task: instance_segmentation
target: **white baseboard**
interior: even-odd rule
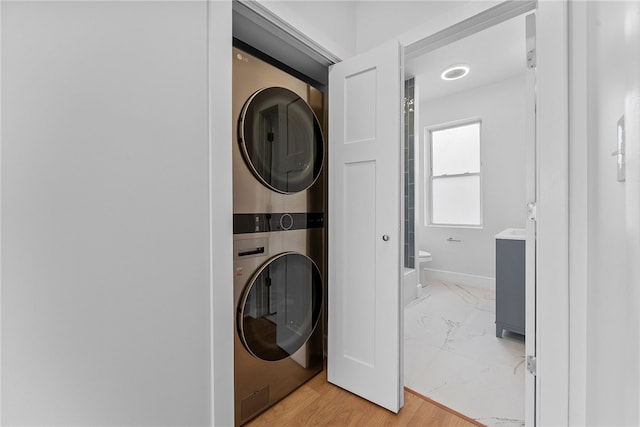
[[[428,279],[439,280],[488,289],[495,289],[495,278],[482,276],[472,275],[461,273],[425,268],[425,277]]]

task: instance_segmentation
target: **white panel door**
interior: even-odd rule
[[[401,104],[401,47],[394,42],[334,65],[329,72],[329,200],[328,221],[329,225],[328,322],[328,381],[397,413],[403,404],[403,384],[401,372],[402,342],[401,329],[401,250],[402,246],[401,207]]]

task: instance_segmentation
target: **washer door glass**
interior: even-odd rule
[[[262,267],[245,289],[238,311],[238,327],[241,340],[248,351],[262,360],[275,361],[286,358],[301,348],[309,338],[317,325],[321,313],[322,297],[322,286],[320,273],[316,265],[306,256],[293,252],[287,252],[273,258]]]
[[[238,133],[240,147],[246,162],[253,174],[267,187],[281,193],[295,193],[309,188],[319,176],[323,161],[323,142],[321,130],[318,120],[309,105],[295,93],[285,88],[271,87],[255,92],[245,104],[239,119]]]

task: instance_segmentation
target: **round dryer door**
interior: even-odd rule
[[[281,193],[295,193],[308,189],[317,179],[321,171],[323,160],[323,140],[320,125],[314,113],[308,104],[294,92],[280,87],[270,87],[258,91],[249,98],[242,109],[238,125],[239,144],[245,160],[252,173],[267,187]]]
[[[320,273],[314,262],[304,255],[294,252],[287,252],[274,257],[258,270],[246,288],[238,308],[238,330],[240,338],[247,350],[253,355],[263,360],[276,361],[289,357],[301,348],[311,336],[320,318],[322,302],[322,286]]]

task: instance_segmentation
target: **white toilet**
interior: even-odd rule
[[[417,288],[422,288],[426,286],[426,283],[423,283],[423,277],[424,273],[423,272],[426,267],[426,263],[431,262],[432,260],[432,255],[430,252],[423,250],[419,250],[419,255],[418,259],[419,265],[419,275],[418,280],[419,278],[420,283]]]

